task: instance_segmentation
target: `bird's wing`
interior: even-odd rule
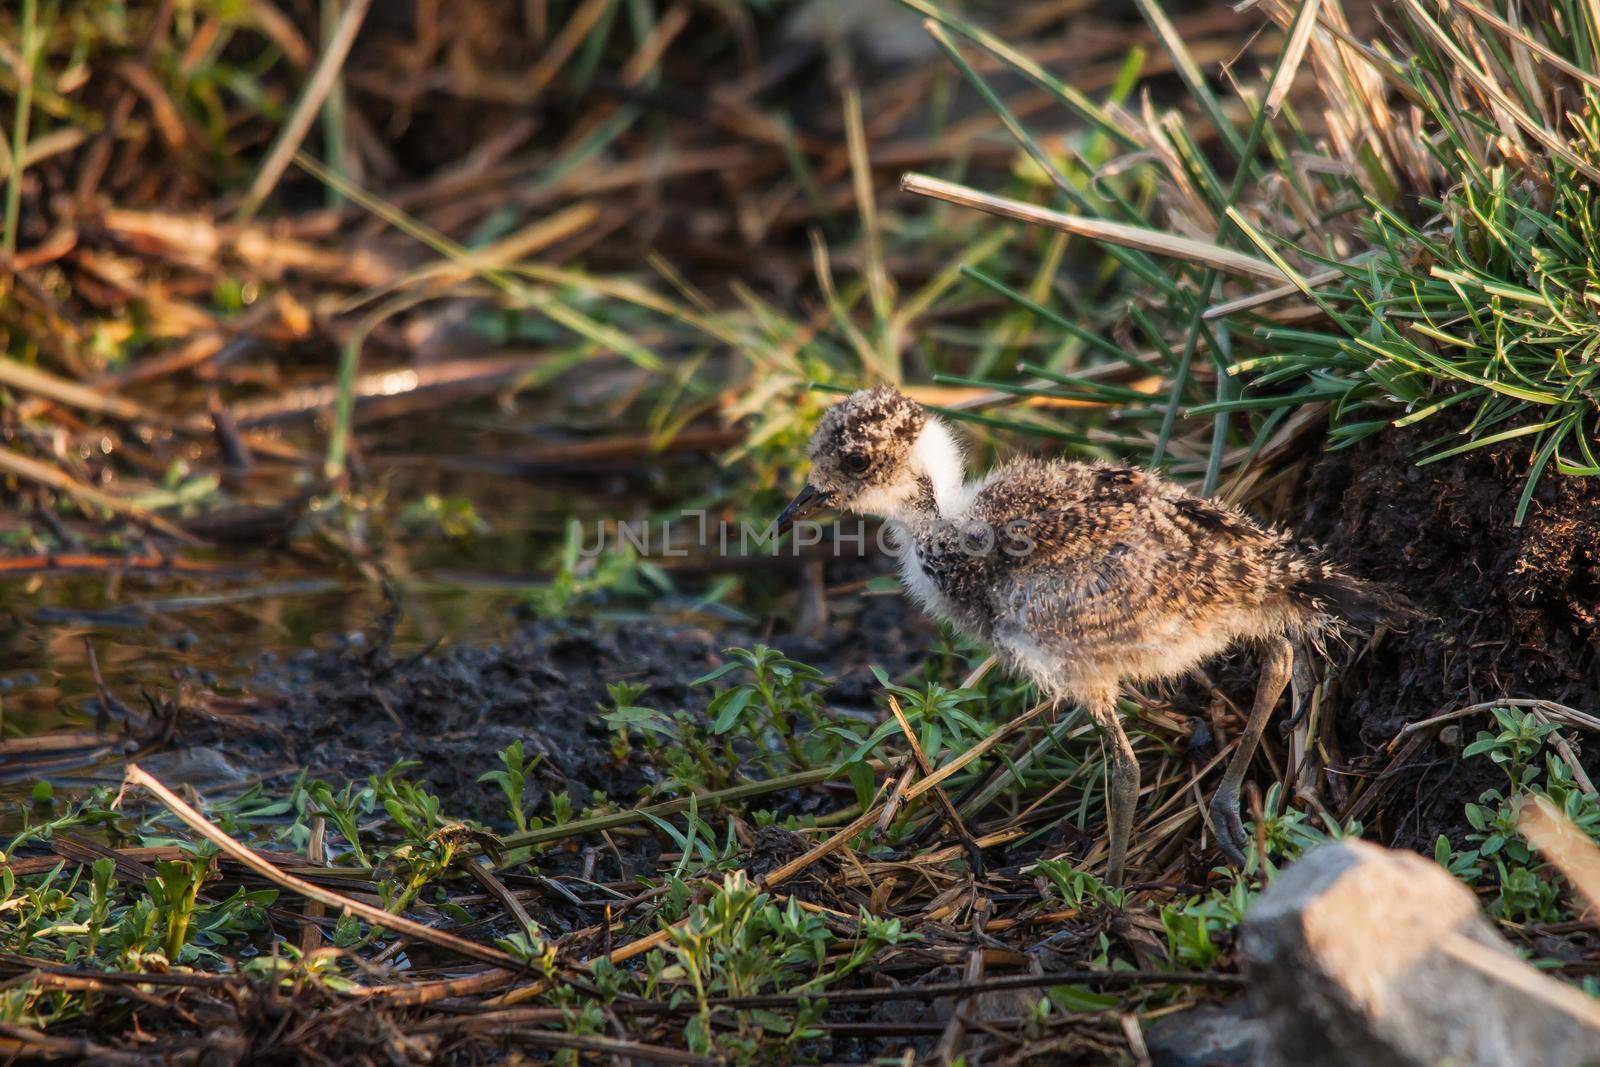
[[[1181,624],[1240,596],[1252,597],[1261,577],[1255,560],[1279,538],[1236,511],[1189,494],[1171,483],[1134,469],[1080,465],[1040,465],[987,483],[975,498],[968,514],[995,528],[996,553],[989,588],[996,623],[1008,623],[1039,637],[1070,645],[1162,642]]]

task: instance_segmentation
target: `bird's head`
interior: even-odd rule
[[[853,393],[824,413],[807,450],[811,465],[806,485],[778,518],[779,529],[826,508],[896,518],[930,507],[961,486],[961,453],[948,429],[913,400],[887,385]]]

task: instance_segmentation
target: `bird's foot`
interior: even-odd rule
[[[1288,738],[1307,718],[1311,709],[1308,703],[1299,707],[1287,718],[1280,723],[1278,728],[1280,737]]]
[[[1209,810],[1218,845],[1233,866],[1243,869],[1245,862],[1244,851],[1249,842],[1239,811],[1240,799],[1237,790],[1219,790],[1210,801]]]

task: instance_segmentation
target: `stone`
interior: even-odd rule
[[[1153,1067],[1255,1067],[1261,1026],[1247,1000],[1241,997],[1220,1007],[1202,1006],[1164,1016],[1151,1025],[1144,1036]]]
[[[1434,862],[1417,854],[1349,840],[1321,844],[1279,875],[1251,907],[1241,929],[1241,950],[1253,1003],[1263,1028],[1259,1061],[1262,1067],[1438,1067],[1577,1067],[1600,1064],[1600,1003],[1526,965],[1483,916],[1471,891]]]
[[[233,764],[220,749],[210,746],[197,746],[151,754],[140,759],[140,766],[170,787],[187,786],[201,793],[233,787],[245,779],[245,773]]]
[[[871,62],[890,66],[924,61],[937,55],[937,43],[923,28],[921,15],[894,0],[808,0],[793,13],[781,29],[785,41],[819,47],[844,44]]]

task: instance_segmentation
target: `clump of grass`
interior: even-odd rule
[[[1262,5],[1286,36],[1265,87],[1237,84],[1226,107],[1156,3],[1141,4],[1193,98],[1193,109],[1222,145],[1221,162],[1197,143],[1197,125],[1146,103],[1140,115],[1117,106],[1093,107],[963,20],[922,0],[907,0],[937,21],[930,24],[973,83],[988,89],[939,27],[947,27],[1020,69],[1128,152],[1100,168],[1086,165],[1081,141],[1044,145],[1015,120],[1007,121],[1052,196],[1071,210],[1055,224],[1104,242],[1122,264],[1123,295],[1090,334],[1101,357],[1152,365],[1164,378],[1156,396],[1122,405],[1125,419],[1162,415],[1146,436],[1159,460],[1181,435],[1211,431],[1199,466],[1192,441],[1176,447],[1178,466],[1204,472],[1208,491],[1225,467],[1253,456],[1293,408],[1326,403],[1335,445],[1347,445],[1387,427],[1423,424],[1454,407],[1463,415],[1418,457],[1427,463],[1516,439],[1528,439],[1526,482],[1514,519],[1522,521],[1541,476],[1600,474],[1591,442],[1595,429],[1593,291],[1600,120],[1596,116],[1600,31],[1591,8],[1574,3],[1433,5],[1411,0],[1397,6],[1388,37],[1369,43],[1356,36],[1338,3]],[[1085,386],[1080,377],[990,383],[1036,401]],[[933,190],[1017,218],[1028,210],[973,190]],[[1296,71],[1314,74],[1315,90],[1287,93]],[[1029,305],[998,279],[994,291]]]

